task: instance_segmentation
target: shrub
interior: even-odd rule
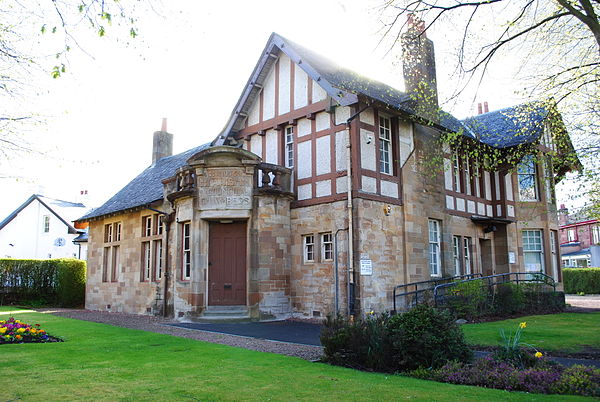
[[[420,305],[405,313],[391,317],[388,324],[389,335],[394,355],[394,363],[399,370],[411,370],[421,367],[440,367],[450,360],[467,361],[472,357],[472,353],[465,341],[462,329],[456,324],[453,316],[449,312],[437,310],[428,306]]]
[[[600,294],[600,268],[564,268],[563,272],[564,292],[570,294],[575,294],[581,292],[588,294]]]
[[[18,259],[0,259],[0,304],[11,303],[31,303],[37,305],[46,304],[68,307],[78,306],[84,304],[86,265],[85,261],[70,259],[34,260]]]
[[[486,285],[483,280],[473,280],[471,281],[461,282],[449,290],[448,301],[447,299],[448,306],[456,315],[457,317],[469,319],[485,315],[487,308],[488,291]]]
[[[498,285],[494,301],[494,311],[498,316],[510,315],[521,312],[525,309],[525,298],[523,290],[520,285],[512,283],[506,283]]]
[[[581,365],[575,365],[565,370],[560,380],[551,385],[551,391],[555,393],[566,394],[574,394],[588,396],[600,396],[600,369]]]

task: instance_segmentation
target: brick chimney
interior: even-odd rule
[[[171,156],[173,151],[173,135],[167,132],[167,119],[163,117],[162,122],[161,131],[154,132],[153,139],[152,164],[153,164],[160,159],[167,156]]]
[[[565,204],[560,204],[560,208],[557,210],[558,214],[559,226],[565,225],[569,223],[569,212],[567,208],[566,209]]]
[[[425,23],[413,14],[409,14],[407,23],[408,29],[401,37],[403,60],[403,72],[406,91],[412,97],[416,104],[416,113],[433,121],[439,121],[438,104],[438,98],[436,76],[434,46],[432,41],[426,37],[425,27]]]

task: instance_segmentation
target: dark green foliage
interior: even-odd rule
[[[575,294],[581,292],[588,294],[600,294],[600,268],[564,268],[563,273],[564,291],[568,294]]]
[[[0,259],[0,304],[15,303],[28,304],[33,306],[52,305],[66,307],[75,307],[84,304],[86,273],[86,262],[81,260],[67,259],[33,260],[21,259]]]
[[[390,339],[393,347],[395,363],[400,371],[411,370],[421,367],[439,367],[452,360],[467,361],[472,357],[471,351],[467,345],[462,330],[455,322],[454,318],[449,312],[437,310],[421,304],[406,313],[390,318],[388,326]]]
[[[450,360],[468,361],[471,357],[471,352],[466,343],[462,331],[450,314],[421,305],[404,314],[391,317],[386,314],[375,316],[370,315],[365,319],[352,322],[341,316],[335,317],[329,316],[324,324],[321,334],[321,342],[324,347],[324,355],[327,362],[338,365],[376,371],[391,372],[408,370],[420,367],[438,367]]]
[[[502,316],[520,313],[524,310],[525,295],[524,295],[522,287],[513,283],[507,283],[499,285],[498,284],[495,302],[495,306],[496,314]]]
[[[489,305],[488,300],[489,296],[487,287],[483,280],[474,280],[472,281],[462,282],[458,283],[455,287],[451,288],[448,296],[448,306],[458,317],[470,319],[484,315]]]
[[[600,369],[596,369],[592,367],[581,365],[574,365],[563,372],[560,380],[551,386],[552,392],[562,394],[575,394],[579,395],[600,397]]]

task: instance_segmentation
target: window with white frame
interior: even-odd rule
[[[146,281],[150,280],[151,276],[151,244],[148,240],[148,242],[142,242],[142,271],[141,280]]]
[[[191,241],[190,222],[182,223],[182,280],[189,280],[191,277]]]
[[[572,242],[576,241],[576,229],[574,228],[570,228],[572,229],[568,229],[567,232],[568,242]]]
[[[391,149],[392,151],[391,142],[391,121],[389,117],[379,116],[379,141],[380,169],[380,173],[391,174]]]
[[[154,263],[153,276],[155,281],[160,281],[162,277],[163,255],[162,240],[154,240]]]
[[[431,219],[428,221],[429,243],[429,262],[430,272],[431,276],[441,276],[441,260],[440,237],[440,222],[436,220]]]
[[[463,252],[464,270],[463,274],[467,275],[471,273],[472,262],[471,253],[472,241],[470,237],[463,237]]]
[[[322,261],[333,261],[333,241],[332,232],[326,233],[321,233],[321,257]]]
[[[594,226],[593,225],[591,229],[592,233],[592,244],[597,245],[595,244],[600,244],[600,226],[598,225]]]
[[[517,169],[519,186],[519,196],[521,201],[539,201],[539,193],[537,179],[537,172],[535,160],[533,156],[529,155],[523,158]]]
[[[118,222],[114,224],[115,237],[115,241],[121,241],[121,237],[122,223],[120,222]]]
[[[109,267],[111,259],[110,255],[111,249],[111,247],[104,247],[103,250],[102,272],[102,282],[108,282],[109,280]]]
[[[453,155],[452,160],[454,183],[454,191],[460,193],[461,191],[460,171],[460,167],[458,154],[456,151]]]
[[[43,227],[44,233],[49,233],[50,223],[50,217],[49,215],[45,215],[43,218],[43,222],[44,228]]]
[[[104,227],[104,241],[108,243],[113,241],[113,224],[106,224]]]
[[[285,166],[289,168],[294,168],[294,126],[287,126],[285,129]]]
[[[466,156],[464,159],[465,179],[465,190],[467,195],[472,195],[471,180],[472,180],[471,173],[471,168],[469,159]]]
[[[304,236],[303,237],[303,259],[305,263],[312,262],[314,262],[314,235],[306,235]]]
[[[543,241],[542,232],[541,230],[523,230],[522,233],[523,249],[524,257],[525,271],[530,272],[543,272],[544,270]]]
[[[150,215],[142,217],[142,236],[145,237],[151,236],[153,231],[152,222],[152,217],[153,216]]]
[[[453,259],[454,271],[454,275],[457,276],[461,275],[461,260],[460,253],[461,241],[460,236],[453,236]]]

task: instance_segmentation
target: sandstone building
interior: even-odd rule
[[[172,138],[165,127],[154,135],[153,164],[102,206],[79,220],[90,222],[86,308],[139,313],[161,313],[187,319],[223,313],[228,307],[256,319],[289,317],[321,317],[330,312],[390,310],[394,285],[475,272],[487,274],[517,271],[545,272],[560,281],[556,210],[553,195],[554,177],[571,168],[568,164],[546,163],[546,156],[569,152],[568,139],[547,106],[532,104],[483,114],[461,121],[438,109],[433,44],[426,38],[421,25],[413,22],[403,37],[406,93],[351,72],[276,34],[272,34],[227,123],[225,130],[211,143],[171,156]],[[516,148],[528,154],[513,163],[491,164],[485,152],[508,153]],[[448,133],[456,133],[452,147],[438,140]]]

